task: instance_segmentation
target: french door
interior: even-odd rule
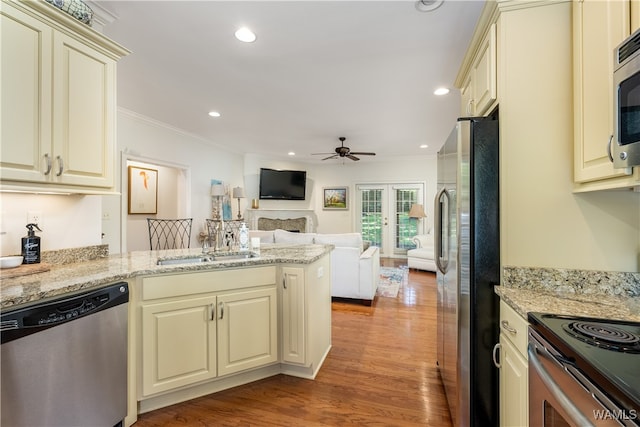
[[[420,219],[409,218],[408,214],[413,204],[423,204],[424,190],[424,183],[398,183],[394,184],[356,184],[356,207],[358,216],[356,225],[364,240],[370,241],[372,245],[380,247],[381,256],[389,257],[404,256],[408,249],[416,248],[412,238],[422,230]]]

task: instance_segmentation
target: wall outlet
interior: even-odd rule
[[[317,278],[322,278],[324,274],[323,267],[318,267],[317,272]]]
[[[42,212],[40,211],[28,211],[27,214],[27,224],[34,223],[34,224],[38,224],[40,225],[42,221]]]

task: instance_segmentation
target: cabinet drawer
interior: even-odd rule
[[[513,343],[517,350],[526,358],[526,352],[528,337],[527,338],[528,328],[528,322],[524,319],[513,309],[502,300],[500,303],[500,332]]]
[[[248,268],[239,269],[208,271],[149,277],[142,279],[142,299],[147,300],[221,291],[276,284],[276,266]]]

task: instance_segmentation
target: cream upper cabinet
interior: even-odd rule
[[[461,89],[461,112],[463,116],[479,116],[486,115],[491,107],[497,99],[497,62],[496,25],[492,24],[489,28],[489,30],[479,45],[475,58],[463,81]]]
[[[519,426],[524,427],[528,425],[528,364],[526,355],[528,327],[528,323],[510,307],[501,300],[500,307],[500,342],[499,346],[500,352],[499,368],[500,402],[500,425],[506,427]]]
[[[85,25],[74,20],[45,2],[17,2],[1,1],[2,32],[1,67],[2,88],[0,181],[3,189],[58,191],[74,193],[108,192],[114,188],[115,168],[116,61],[128,52]]]
[[[636,26],[640,22],[637,2],[622,1],[576,0],[573,4],[574,122],[574,180],[576,184],[576,191],[582,191],[626,187],[640,184],[640,168],[635,168],[631,171],[614,168],[607,151],[614,130],[613,115],[613,51],[631,32],[632,25]]]

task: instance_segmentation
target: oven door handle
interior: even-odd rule
[[[530,367],[532,367],[540,378],[551,394],[554,397],[570,419],[575,425],[584,426],[593,426],[593,423],[589,419],[585,417],[575,405],[562,390],[546,369],[544,367],[538,357],[536,346],[530,342],[527,350]]]

